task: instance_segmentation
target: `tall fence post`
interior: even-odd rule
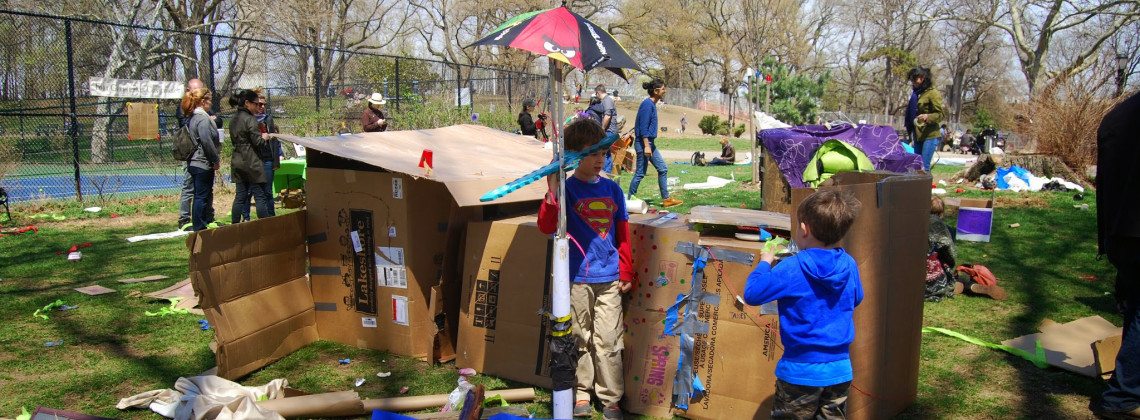
[[[457,111],[461,111],[461,97],[462,85],[461,70],[462,66],[458,64],[456,66],[456,107]]]
[[[317,111],[320,111],[321,86],[320,80],[322,79],[319,54],[320,52],[319,48],[314,47],[312,51],[314,70],[314,80],[312,81],[315,95],[315,106]]]
[[[72,142],[74,171],[74,177],[76,196],[79,202],[83,201],[81,182],[81,177],[79,160],[78,129],[76,97],[74,66],[74,58],[72,28],[72,21],[68,19],[64,21],[65,25],[65,37],[68,68],[69,115],[68,134]]]
[[[507,76],[507,99],[508,111],[513,114],[513,110],[512,106],[513,102],[512,95],[512,73],[508,71]]]
[[[394,59],[394,70],[395,88],[394,103],[395,108],[398,112],[400,109],[400,103],[402,97],[400,87],[400,61],[398,57]]]
[[[209,67],[208,78],[208,83],[211,91],[215,92],[214,95],[215,98],[222,98],[227,95],[218,93],[217,90],[215,75],[215,63],[214,58],[215,52],[213,40],[213,34],[206,34],[207,62]],[[211,112],[216,115],[220,110],[221,100],[212,100],[211,108]]]

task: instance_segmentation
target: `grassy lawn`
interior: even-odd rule
[[[158,418],[147,410],[120,411],[113,408],[118,399],[148,390],[171,387],[177,377],[197,375],[215,364],[208,346],[214,333],[198,329],[198,315],[147,316],[143,313],[160,309],[165,304],[130,295],[163,288],[187,276],[186,252],[182,238],[127,244],[127,236],[172,230],[177,210],[176,196],[129,199],[106,204],[100,214],[85,213],[81,208],[97,204],[62,201],[22,204],[13,209],[17,224],[0,220],[5,227],[36,222],[39,233],[0,238],[0,320],[0,416],[16,416],[23,407],[50,406],[117,418]],[[923,325],[948,328],[992,342],[1032,333],[1044,318],[1065,322],[1095,314],[1118,324],[1122,320],[1112,309],[1112,272],[1106,261],[1096,260],[1095,193],[1078,202],[1066,193],[998,193],[992,243],[958,242],[959,261],[988,265],[1011,295],[1005,302],[965,296],[925,305]],[[1100,381],[1053,369],[1039,369],[1022,359],[939,335],[923,335],[917,402],[902,415],[906,418],[1085,418],[1087,398],[1102,389]],[[292,386],[312,393],[354,389],[369,398],[397,396],[400,387],[409,386],[408,396],[450,392],[457,377],[453,364],[436,365],[329,342],[319,341],[240,381],[245,385],[260,385],[274,378],[287,378]],[[704,181],[708,175],[737,179],[734,184],[714,190],[672,192],[686,203],[668,210],[686,213],[692,206],[705,204],[759,208],[759,191],[750,184],[750,167],[697,167],[670,163],[669,174],[683,183]],[[659,204],[655,172],[650,170],[637,196]],[[33,311],[58,299],[78,309],[51,312],[48,320],[32,317]],[[58,252],[83,241],[92,243],[79,262],[70,263]],[[115,293],[90,298],[70,289],[95,284],[119,290]],[[550,393],[540,390],[538,401],[526,406],[540,417],[549,415]],[[114,280],[156,274],[170,276],[170,280],[124,285]],[[691,147],[697,140],[716,144],[712,138],[675,140],[670,148],[712,150],[712,146]],[[480,375],[475,380],[495,389],[525,386]],[[949,178],[959,167],[935,166],[935,178]],[[948,196],[990,196],[967,185],[965,194],[955,194],[951,183]],[[35,214],[54,214],[66,217],[63,221],[29,218]],[[224,197],[218,199],[219,217],[227,211]],[[631,175],[623,174],[617,181],[627,189]],[[360,388],[351,387],[354,377],[368,380]],[[63,339],[63,345],[47,348],[43,343]],[[1073,204],[1089,203],[1089,211],[1074,209]],[[352,358],[350,365],[339,366],[336,359]],[[375,373],[391,371],[393,376],[379,379]]]

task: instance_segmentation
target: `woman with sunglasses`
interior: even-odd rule
[[[231,160],[232,177],[236,187],[234,202],[231,211],[231,222],[235,224],[241,222],[243,211],[249,209],[251,195],[256,202],[257,215],[259,219],[274,216],[273,199],[270,193],[269,180],[266,173],[264,161],[258,150],[264,149],[269,141],[269,134],[261,131],[256,116],[260,111],[258,93],[252,90],[241,90],[230,98],[230,105],[237,108],[231,124],[231,140],[234,148]]]

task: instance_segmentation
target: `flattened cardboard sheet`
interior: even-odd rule
[[[1041,332],[1002,341],[1002,344],[1029,351],[1031,355],[1035,350],[1035,341],[1039,340],[1045,352],[1046,361],[1049,365],[1090,377],[1098,377],[1101,373],[1096,366],[1093,345],[1098,341],[1122,334],[1123,329],[1098,316],[1093,315],[1062,324],[1047,320],[1040,327]]]

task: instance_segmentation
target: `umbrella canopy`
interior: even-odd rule
[[[478,41],[474,42],[471,46],[486,45],[501,45],[525,50],[563,62],[584,71],[600,67],[608,69],[625,78],[629,78],[624,69],[641,70],[617,40],[605,30],[563,6],[556,8],[526,13],[515,17],[502,24],[491,33]]]

